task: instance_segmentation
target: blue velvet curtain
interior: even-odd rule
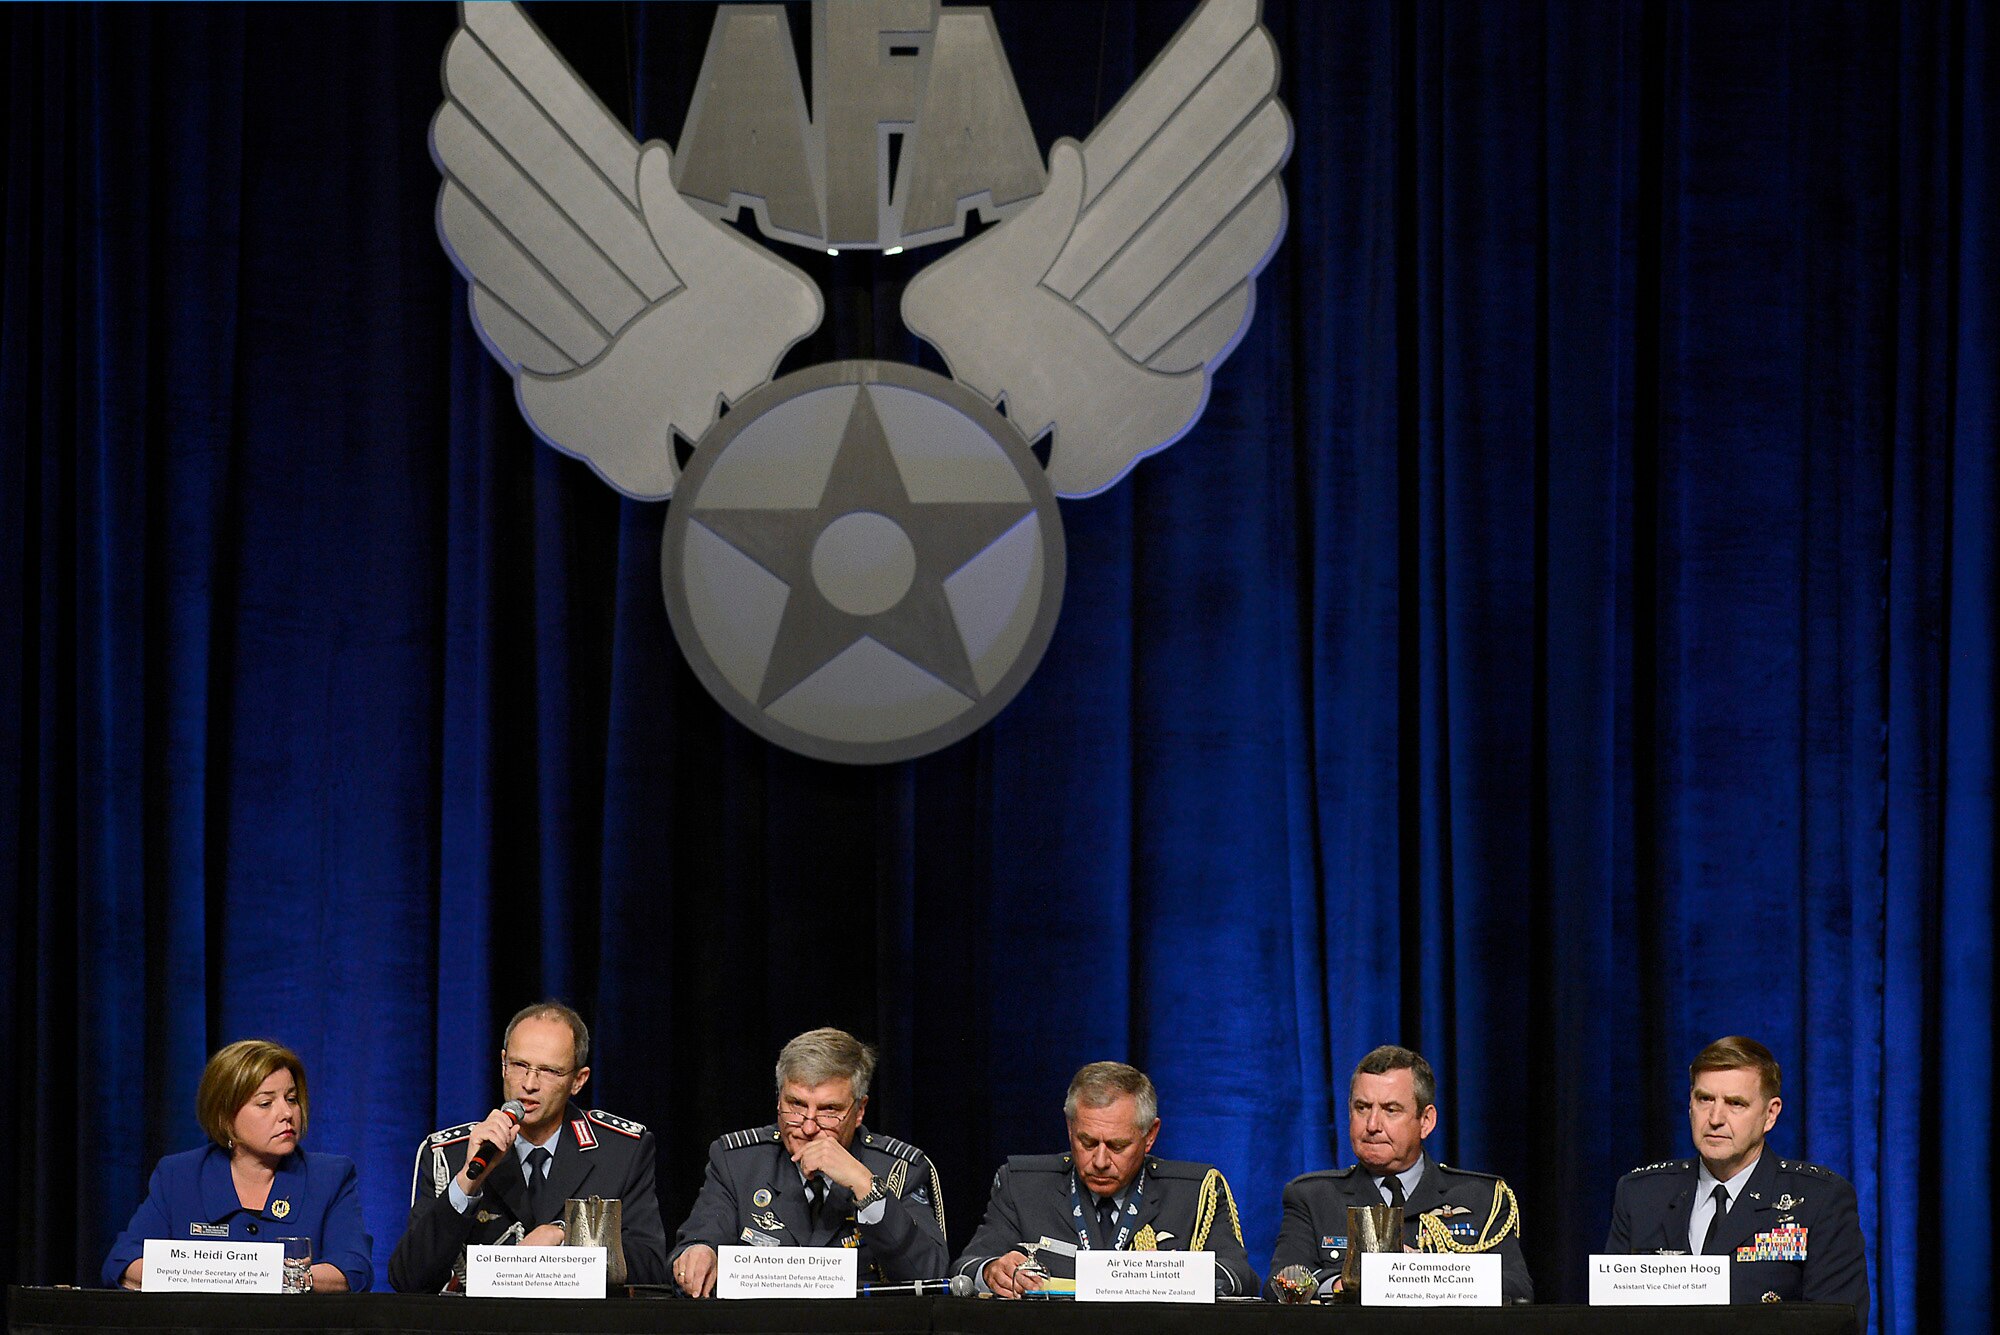
[[[254,1033],[297,1046],[311,1072],[313,1145],[357,1158],[379,1262],[398,1237],[417,1138],[492,1105],[500,1022],[543,993],[580,1004],[598,1030],[591,1100],[659,1130],[665,1213],[686,1211],[708,1138],[767,1118],[775,1047],[810,1024],[844,1024],[884,1049],[871,1121],[930,1148],[945,1172],[954,1245],[968,1239],[1001,1156],[1059,1147],[1062,1086],[1083,1060],[1128,1057],[1162,1087],[1165,1154],[1220,1162],[1235,1185],[1252,1258],[1268,1258],[1286,1178],[1350,1159],[1341,1104],[1353,1061],[1383,1040],[1422,1049],[1440,1073],[1439,1155],[1514,1182],[1540,1294],[1577,1300],[1621,1171],[1688,1150],[1684,1066],[1704,1041],[1730,1031],[1761,1036],[1786,1065],[1777,1150],[1830,1164],[1858,1186],[1880,1329],[1983,1323],[1992,1298],[1996,529],[2000,529],[1996,18],[1982,3],[1268,3],[1294,126],[1289,232],[1199,429],[1101,497],[1063,505],[1071,566],[1062,623],[1037,677],[992,727],[917,763],[849,770],[772,751],[713,706],[676,652],[657,588],[662,506],[628,502],[529,436],[434,235],[427,140],[449,7],[5,7],[0,324],[0,965],[14,1093],[0,1103],[14,1186],[0,1239],[8,1279],[63,1282],[90,1275],[161,1153],[197,1143],[191,1091],[212,1047]],[[1037,135],[1085,135],[1181,22],[1188,3],[994,4]],[[645,136],[677,136],[711,7],[543,6],[535,16],[607,103]],[[827,325],[787,365],[855,355],[925,358],[896,320],[900,285],[935,252],[802,258],[828,293]]]

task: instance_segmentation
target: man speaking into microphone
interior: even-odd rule
[[[642,1125],[595,1109],[569,1116],[570,1102],[589,1080],[589,1030],[579,1014],[560,1002],[544,1001],[517,1012],[506,1028],[500,1057],[504,1102],[480,1121],[442,1129],[427,1136],[417,1153],[408,1225],[389,1262],[390,1283],[399,1291],[435,1292],[459,1284],[467,1245],[513,1244],[549,1247],[563,1243],[563,1207],[568,1198],[594,1196],[622,1201],[622,1238],[629,1283],[664,1283],[667,1272],[665,1240],[655,1187],[655,1137]]]

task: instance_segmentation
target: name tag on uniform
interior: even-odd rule
[[[1369,1253],[1362,1254],[1361,1301],[1363,1306],[1500,1306],[1502,1301],[1502,1261],[1496,1253]]]
[[[724,1299],[785,1298],[855,1298],[858,1281],[858,1250],[842,1247],[793,1247],[731,1246],[719,1248],[716,1295]]]
[[[1731,1300],[1728,1256],[1595,1255],[1590,1256],[1589,1299],[1590,1305],[1727,1305]]]
[[[277,1293],[283,1292],[283,1245],[276,1243],[223,1242],[149,1239],[144,1242],[144,1291],[193,1292]]]
[[[1212,1304],[1215,1300],[1214,1259],[1213,1252],[1153,1251],[1108,1251],[1096,1249],[1076,1252],[1076,1301],[1139,1301]]]
[[[603,1299],[606,1295],[607,1264],[605,1247],[546,1247],[471,1245],[466,1248],[466,1294],[473,1297],[565,1298]]]

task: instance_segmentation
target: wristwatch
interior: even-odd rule
[[[886,1191],[882,1178],[878,1175],[872,1175],[869,1190],[865,1195],[857,1198],[855,1202],[855,1207],[857,1211],[864,1209],[886,1198]]]

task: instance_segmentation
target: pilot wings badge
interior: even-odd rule
[[[721,6],[678,159],[664,142],[637,143],[514,4],[465,4],[448,47],[431,149],[444,177],[436,219],[486,348],[514,378],[519,409],[536,434],[636,500],[670,498],[660,562],[666,606],[679,645],[710,694],[750,730],[793,752],[844,763],[884,763],[929,754],[979,729],[1020,691],[1050,642],[1063,598],[1065,551],[1058,497],[1091,496],[1191,430],[1206,405],[1211,374],[1239,342],[1254,309],[1254,282],[1283,234],[1290,121],[1277,97],[1278,53],[1254,0],[1207,0],[1086,141],[1058,140],[1043,172],[987,11],[874,0],[815,0],[815,44],[844,58],[814,63],[818,113],[808,118],[785,25],[769,6]],[[940,352],[953,377],[881,360],[825,363],[772,379],[785,352],[820,326],[824,298],[806,274],[727,225],[746,206],[765,235],[789,244],[892,250],[960,237],[974,208],[995,225],[918,273],[903,292],[903,321]],[[908,129],[901,165],[885,177],[877,156],[884,127]],[[694,443],[683,473],[674,437]],[[1030,446],[1049,435],[1046,467]]]

